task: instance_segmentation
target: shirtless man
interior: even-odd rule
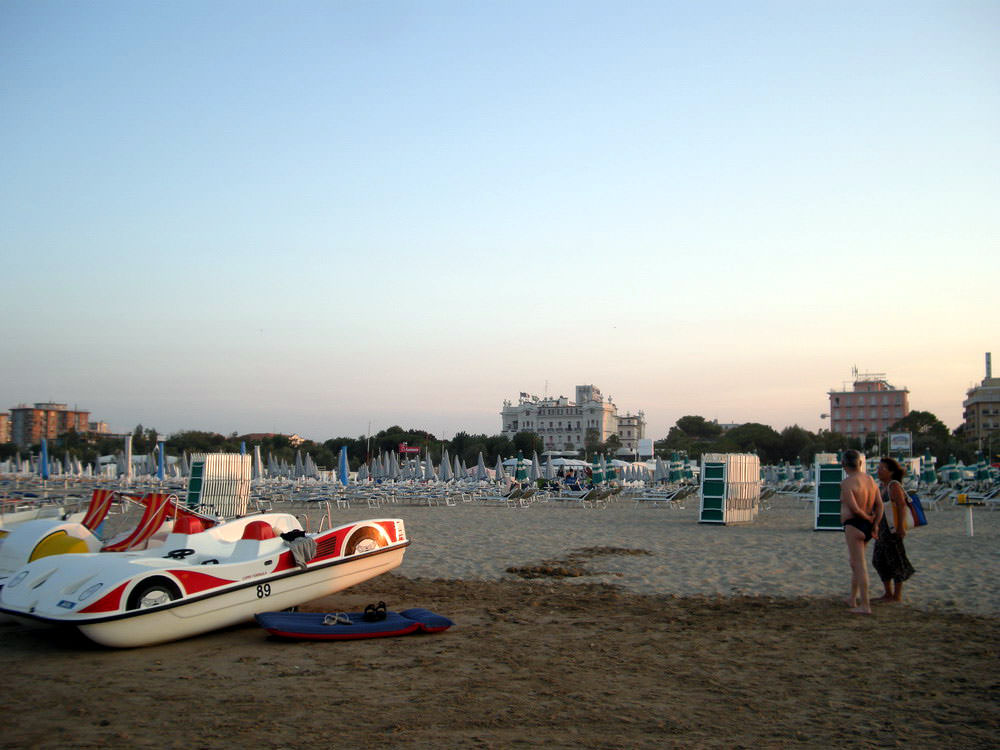
[[[857,450],[848,450],[844,453],[842,464],[846,475],[841,484],[841,521],[843,525],[851,570],[851,592],[847,601],[851,614],[871,614],[868,589],[869,581],[865,553],[866,543],[875,536],[884,510],[878,487],[874,480],[861,470],[863,457]]]

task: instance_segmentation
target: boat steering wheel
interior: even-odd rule
[[[196,553],[196,550],[189,548],[181,548],[172,550],[163,557],[170,559],[181,560]]]

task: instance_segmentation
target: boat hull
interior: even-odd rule
[[[180,602],[174,606],[132,612],[101,622],[78,624],[78,628],[85,636],[101,645],[118,648],[128,648],[152,645],[189,637],[251,620],[258,613],[297,606],[334,593],[392,570],[401,564],[406,547],[395,547],[367,555],[336,562],[324,567],[306,570],[282,577],[264,578],[235,590],[229,590],[189,602]]]

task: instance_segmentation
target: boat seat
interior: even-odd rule
[[[181,515],[175,522],[171,533],[182,535],[189,535],[203,532],[205,529],[205,525],[202,519],[188,515]]]
[[[235,542],[231,558],[242,559],[250,559],[279,549],[284,546],[284,540],[279,537],[272,526],[264,521],[254,521],[247,524],[240,539]]]
[[[264,521],[257,520],[247,524],[243,531],[242,540],[255,540],[260,541],[275,538],[277,535],[271,525]]]

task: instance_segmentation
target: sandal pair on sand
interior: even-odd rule
[[[373,622],[385,620],[387,615],[387,608],[384,601],[379,601],[378,604],[371,604],[367,605],[362,616],[363,621]],[[323,621],[323,625],[335,625],[339,624],[348,625],[354,624],[347,613],[325,614]]]
[[[378,604],[370,604],[366,606],[363,615],[363,620],[370,622],[385,620],[387,615],[387,609],[384,601],[379,601]]]

